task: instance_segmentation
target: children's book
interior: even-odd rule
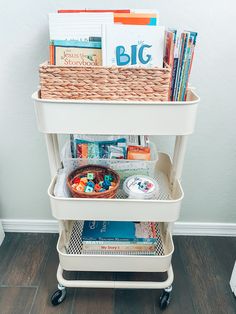
[[[114,24],[114,16],[112,12],[107,12],[103,13],[65,13],[61,14],[55,13],[49,13],[49,26],[50,40],[88,40],[89,37],[101,37],[101,26],[103,23],[110,24]]]
[[[173,62],[171,76],[171,87],[170,100],[173,100],[175,88],[175,84],[177,72],[179,59],[179,44],[180,42],[179,37],[175,31],[174,45],[173,58]]]
[[[127,241],[132,242],[155,242],[157,236],[156,227],[150,223],[140,222],[142,223],[129,222],[107,221],[85,221],[82,234],[82,241],[119,241],[123,242]]]
[[[124,24],[131,25],[147,25],[154,26],[158,25],[158,18],[157,13],[114,13],[114,23]]]
[[[102,65],[102,61],[101,42],[87,41],[75,41],[55,40],[50,42],[50,52],[54,55],[50,57],[50,62],[54,62],[52,64],[60,66],[98,66]]]
[[[121,66],[134,67],[163,67],[164,32],[164,27],[160,26],[154,26],[152,27],[144,25],[110,25],[105,24],[102,28],[102,50],[103,66],[116,66],[123,67]]]

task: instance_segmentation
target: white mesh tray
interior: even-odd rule
[[[49,187],[48,192],[50,199],[53,216],[58,219],[63,220],[71,219],[72,220],[105,220],[128,221],[165,221],[169,222],[177,220],[179,216],[180,206],[183,196],[183,192],[179,182],[178,181],[175,187],[175,191],[171,191],[170,177],[171,167],[172,167],[170,157],[164,153],[159,153],[159,158],[155,168],[155,177],[159,184],[160,192],[157,198],[150,200],[127,199],[121,188],[118,192],[116,199],[93,199],[89,198],[85,199],[81,198],[56,197],[54,194],[54,187],[56,183],[57,177],[53,179]]]
[[[172,238],[165,228],[164,223],[159,223],[159,235],[155,253],[151,255],[149,253],[139,252],[117,252],[113,253],[105,252],[96,252],[84,253],[82,250],[82,241],[81,236],[83,224],[83,221],[67,221],[67,227],[60,235],[57,246],[58,254],[59,252],[60,263],[63,269],[75,271],[118,271],[163,272],[168,270],[170,265],[171,259],[174,249]]]
[[[155,250],[154,254],[149,252],[142,252],[126,251],[128,252],[116,251],[115,253],[110,251],[90,251],[89,253],[85,251],[83,251],[83,244],[81,236],[82,235],[83,227],[83,221],[75,221],[72,230],[70,238],[69,243],[65,249],[66,249],[67,254],[89,254],[89,255],[93,254],[98,255],[96,254],[103,255],[134,255],[157,255],[161,256],[164,255],[164,250],[160,233],[159,227],[157,227],[157,241],[155,245]]]

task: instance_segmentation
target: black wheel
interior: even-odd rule
[[[171,298],[171,294],[170,292],[166,292],[164,289],[160,297],[159,304],[160,309],[162,310],[166,309],[170,302]]]
[[[55,291],[51,297],[51,301],[52,305],[56,306],[57,305],[58,305],[63,302],[66,296],[66,289],[60,290],[59,289]]]

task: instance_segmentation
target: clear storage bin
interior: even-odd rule
[[[151,142],[149,142],[151,154],[151,160],[138,160],[116,159],[90,159],[76,158],[72,158],[71,149],[71,141],[67,141],[63,147],[61,153],[61,158],[63,166],[65,172],[68,173],[81,166],[89,164],[97,164],[109,167],[113,169],[118,172],[120,176],[122,181],[128,177],[135,174],[144,175],[154,176],[155,170],[155,166],[158,159],[158,153],[155,144]]]

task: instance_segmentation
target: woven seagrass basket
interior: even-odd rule
[[[87,166],[82,166],[73,171],[68,175],[67,180],[67,185],[71,193],[74,198],[115,198],[116,195],[120,184],[120,178],[117,172],[107,167],[98,165],[85,165]],[[95,183],[99,183],[99,181],[102,181],[105,175],[112,175],[113,179],[113,182],[116,184],[112,188],[103,192],[91,192],[89,193],[78,191],[72,187],[72,183],[75,178],[78,177],[80,178],[84,176],[87,176],[88,173],[93,173],[95,176]]]
[[[39,68],[40,78],[41,98],[46,99],[68,99],[91,100],[101,100],[150,101],[167,101],[170,81],[170,68],[167,64],[164,68],[151,68],[105,67],[100,66],[96,67],[62,66],[51,65],[44,63]]]

